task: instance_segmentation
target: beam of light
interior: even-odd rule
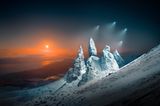
[[[122,40],[118,42],[118,47],[122,47],[123,43],[123,41]]]
[[[125,39],[125,35],[126,35],[128,29],[126,28],[125,28],[118,34],[118,38],[121,40],[124,40]]]
[[[115,20],[111,25],[111,27],[115,27],[116,23]]]
[[[114,22],[111,23],[107,25],[106,30],[110,32],[114,31],[116,24],[115,20]]]
[[[100,26],[101,25],[97,25],[93,30],[93,36],[96,36],[97,32],[98,33]]]
[[[97,25],[95,28],[95,30],[99,30],[100,25]]]
[[[115,38],[114,39],[116,25],[118,23],[115,21],[112,22],[105,25],[104,26],[102,29],[101,33],[101,37],[100,40],[103,41],[107,42],[112,45],[113,41]]]
[[[127,28],[126,28],[122,30],[120,34],[122,36],[124,36],[126,34],[127,30]]]
[[[124,32],[127,32],[127,28],[126,29],[125,27]]]
[[[106,25],[105,26],[103,29],[103,33],[102,37],[105,39],[110,38],[113,34],[114,36],[114,32],[116,25],[116,21],[113,22]]]
[[[120,50],[123,45],[124,42],[121,40],[120,41],[119,40],[115,46],[117,50]]]
[[[98,25],[94,27],[91,33],[91,37],[95,39],[97,39],[97,36],[99,31],[100,25]]]

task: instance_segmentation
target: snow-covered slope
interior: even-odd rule
[[[160,46],[158,46],[150,51],[150,52],[141,56],[135,60],[121,68],[119,71],[108,76],[102,78],[98,80],[93,80],[82,86],[76,88],[72,83],[66,85],[61,87],[57,92],[45,93],[32,100],[25,103],[19,105],[32,106],[36,105],[45,106],[47,105],[50,106],[60,105],[65,106],[96,106],[113,105],[117,106],[118,105],[133,105],[137,104],[142,105],[140,106],[150,103],[154,103],[152,104],[158,105],[159,101],[155,101],[150,98],[153,96],[152,92],[154,93],[160,89],[160,83],[159,85],[160,77]],[[159,95],[154,99],[158,99],[160,97],[160,93],[158,91],[157,95]],[[151,100],[153,101],[155,102],[150,102],[147,100]]]
[[[51,83],[44,86],[36,87],[38,88],[26,89],[13,91],[3,92],[0,93],[0,106],[17,106],[19,104],[27,102],[33,100],[33,99],[41,96],[50,94],[50,93],[58,91],[59,89],[60,88],[66,84],[66,82],[63,78],[59,80],[54,82],[55,83]]]

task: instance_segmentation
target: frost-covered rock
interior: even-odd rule
[[[86,71],[86,65],[85,64],[83,50],[81,46],[80,45],[80,49],[79,49],[77,57],[74,62],[74,67],[69,69],[69,70],[65,76],[66,81],[69,83],[73,81],[79,79],[77,80],[81,80],[82,74],[84,74]]]
[[[80,85],[84,85],[87,82],[94,79],[94,80],[97,79],[101,78],[109,74],[110,73],[112,73],[118,70],[119,68],[119,67],[113,55],[110,51],[110,47],[108,46],[106,46],[103,50],[103,54],[101,58],[100,58],[96,56],[91,55],[88,59],[86,63],[87,68],[86,73],[85,72],[82,76],[82,80],[79,80],[81,81],[77,84],[80,86]]]
[[[100,59],[97,55],[97,51],[93,40],[92,37],[89,42],[89,58],[87,60],[85,65],[85,63],[84,59],[83,50],[81,46],[80,47],[77,58],[75,59],[74,66],[73,68],[70,68],[65,77],[65,78],[68,83],[72,83],[70,82],[74,81],[73,84],[76,85],[80,86],[85,84],[87,82],[94,79],[94,80],[97,79],[101,78],[109,74],[110,73],[117,71],[119,68],[119,67],[113,55],[110,51],[110,47],[108,46],[106,46],[103,50],[103,54],[101,58]]]
[[[97,50],[93,39],[91,38],[90,37],[89,45],[88,50],[89,48],[89,55],[91,56],[94,55],[92,56],[97,55]]]
[[[116,49],[113,53],[113,55],[119,66],[120,67],[124,66],[125,65],[125,61],[124,60],[121,56],[117,50]]]
[[[113,55],[110,51],[110,48],[107,44],[106,46],[103,50],[103,52],[102,50],[103,56],[101,58],[101,62],[100,62],[102,69],[102,70],[106,71],[117,70],[119,69],[119,67]]]
[[[82,75],[82,79],[79,83],[78,86],[79,84],[79,86],[84,84],[90,80],[98,78],[100,73],[101,68],[99,64],[99,59],[100,61],[99,57],[95,56],[90,56],[87,61],[86,64],[87,68],[86,73]]]

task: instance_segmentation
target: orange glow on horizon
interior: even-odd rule
[[[65,56],[69,56],[67,55],[71,56],[73,52],[71,54],[71,51],[70,53],[68,49],[60,46],[59,43],[58,44],[55,40],[54,42],[52,41],[53,42],[49,41],[43,41],[41,42],[35,46],[28,48],[17,48],[5,49],[1,49],[0,52],[0,57],[10,57],[30,55],[40,55],[46,57],[54,57]]]
[[[3,44],[5,46],[0,45],[0,57],[13,57],[29,55],[39,55],[47,57],[55,57],[64,56],[66,57],[71,56],[69,57],[75,56],[79,48],[79,45],[86,41],[85,40],[81,38],[73,38],[61,37],[61,35],[65,35],[67,33],[60,32],[58,31],[42,30],[38,32],[33,34],[34,35],[25,35],[21,37],[16,38]],[[22,42],[17,42],[20,41]]]

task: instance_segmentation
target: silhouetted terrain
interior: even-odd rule
[[[1,88],[3,86],[15,86],[22,87],[37,86],[39,83],[39,85],[52,81],[56,80],[63,76],[63,74],[67,71],[69,67],[71,67],[73,60],[71,59],[65,59],[61,61],[57,61],[52,63],[36,69],[25,70],[23,71],[11,73],[3,75],[1,75],[0,80],[0,84]]]

